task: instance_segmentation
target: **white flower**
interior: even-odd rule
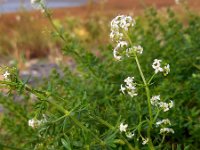
[[[117,46],[113,51],[113,55],[116,60],[121,60],[122,56],[119,56],[118,54],[118,50],[117,52],[118,48]]]
[[[157,121],[156,123],[156,127],[157,127],[163,124],[165,125],[169,124],[167,125],[171,125],[171,123],[169,119],[164,119],[160,121]]]
[[[165,112],[167,111],[174,106],[173,100],[172,102],[170,99],[170,103],[162,102],[160,102],[160,95],[155,95],[157,96],[152,96],[152,98],[150,100],[152,105],[160,108]]]
[[[152,66],[154,69],[161,66],[161,64],[159,64],[163,61],[162,60],[156,59],[154,59],[154,61],[152,65]]]
[[[126,77],[128,78],[124,79],[124,82],[128,85],[132,84],[132,83],[134,79],[134,77]]]
[[[110,37],[114,42],[114,40],[118,42],[118,41],[122,40],[122,39],[124,35],[123,36],[123,31],[121,30],[128,31],[129,29],[129,28],[134,26],[135,24],[135,20],[130,16],[120,15],[116,17],[111,21],[111,30]]]
[[[160,102],[159,105],[160,108],[163,109],[164,112],[168,111],[168,110],[174,106],[174,105],[173,101],[170,101],[170,103]]]
[[[174,106],[174,103],[171,99],[169,105],[168,103],[170,109],[171,108]]]
[[[118,44],[118,46],[122,48],[128,45],[129,44],[125,41],[120,41]]]
[[[134,78],[135,77],[126,77],[128,78],[124,79],[125,84],[126,82],[125,88],[122,84],[121,87],[120,91],[122,91],[123,95],[125,90],[126,90],[128,94],[132,97],[137,96],[136,88],[135,84],[137,84],[133,82]]]
[[[117,31],[114,32],[114,31],[110,33],[110,38],[114,41],[115,38],[117,42],[118,41],[122,40],[123,36],[123,33],[121,33]]]
[[[160,99],[160,95],[155,95],[157,96],[152,96],[151,100],[151,104],[154,106],[158,106],[159,104]]]
[[[138,46],[134,46],[130,48],[126,49],[126,53],[127,57],[130,57],[132,54],[134,56],[135,53],[140,54],[144,53],[143,52],[143,48],[139,45]]]
[[[36,120],[32,119],[28,121],[28,125],[32,127],[33,129],[35,126],[35,121]]]
[[[5,80],[8,80],[8,76],[10,76],[10,74],[7,70],[3,75]]]
[[[154,59],[154,61],[152,65],[153,69],[154,69],[156,74],[159,72],[163,72],[163,69],[161,68],[161,64],[160,64],[162,60],[156,59]]]
[[[128,94],[132,97],[137,96],[138,95],[135,90],[130,90],[132,91],[128,91]]]
[[[169,75],[170,69],[170,65],[168,64],[162,68],[161,65],[162,60],[156,59],[154,59],[154,61],[152,65],[153,69],[154,69],[156,74],[159,72],[163,72],[163,73],[165,77],[168,73]]]
[[[119,128],[120,132],[126,132],[128,125],[129,124],[125,124],[121,123]]]
[[[136,90],[136,85],[135,87],[134,83],[129,83],[131,84],[127,84],[126,87],[128,90]]]
[[[120,47],[121,48],[123,48],[127,46],[129,44],[125,41],[120,41],[114,49],[113,52],[114,58],[117,60],[121,60],[122,56],[118,55]]]
[[[165,65],[163,69],[164,75],[165,75],[169,74],[170,70],[170,65],[168,63],[166,66]]]
[[[127,31],[129,27],[134,26],[135,24],[135,20],[130,16],[120,15],[116,17],[111,21],[111,31],[116,31],[120,29],[121,28]]]
[[[163,72],[163,69],[161,67],[157,67],[156,69],[155,67],[155,73],[157,74],[159,72]]]
[[[45,2],[44,0],[31,0],[31,4],[33,8],[41,10],[43,12],[44,12],[44,8]]]
[[[28,121],[28,125],[33,128],[35,128],[39,126],[42,122],[39,120],[35,119],[31,119]]]
[[[142,141],[142,145],[146,145],[148,143],[149,139],[148,138],[146,139],[142,139],[143,143]]]
[[[160,108],[163,109],[164,113],[165,112],[169,110],[169,107],[168,103],[162,102],[160,102],[159,105]]]
[[[42,117],[44,117],[40,120],[35,119],[35,118],[28,120],[28,125],[33,128],[36,128],[42,124],[47,122],[47,116],[44,114],[42,114]]]
[[[125,86],[124,88],[122,84],[121,87],[120,91],[124,94],[125,94],[126,87],[125,89]]]
[[[166,133],[170,133],[174,134],[174,130],[171,128],[161,128],[160,130],[160,134]]]
[[[135,133],[134,135],[134,132],[128,132],[127,134],[126,132],[126,137],[130,139],[134,137]]]
[[[139,44],[138,46],[135,46],[133,47],[136,53],[141,54],[143,53],[143,46],[142,48]]]
[[[33,5],[37,4],[44,3],[44,0],[31,0],[31,4]]]

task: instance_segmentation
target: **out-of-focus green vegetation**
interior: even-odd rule
[[[30,42],[29,47],[34,47],[33,43],[34,39],[40,43],[36,49],[43,49],[42,45],[52,41],[54,45],[62,46],[63,53],[73,58],[76,63],[75,67],[66,66],[62,64],[63,76],[53,70],[51,77],[45,81],[43,85],[38,85],[37,89],[47,97],[41,97],[39,95],[37,100],[28,92],[23,87],[15,87],[14,92],[12,88],[5,97],[4,91],[1,95],[0,102],[5,109],[0,118],[0,149],[49,149],[96,149],[129,149],[127,142],[118,131],[118,126],[120,122],[125,120],[131,127],[135,127],[138,122],[138,112],[136,111],[137,103],[140,103],[142,107],[140,111],[144,119],[149,111],[146,108],[145,93],[132,99],[130,97],[122,95],[119,91],[120,85],[127,76],[133,76],[137,79],[140,79],[138,71],[132,60],[128,59],[117,63],[113,58],[112,52],[113,46],[108,43],[109,29],[109,18],[101,16],[96,16],[87,20],[81,21],[73,18],[63,22],[54,19],[54,23],[67,38],[68,42],[64,42],[58,41],[58,33],[52,33],[54,38],[45,40],[40,31],[37,39],[29,37],[28,33],[35,34],[39,33],[27,27],[27,31],[21,30],[17,30],[17,36],[22,35],[19,40],[22,45]],[[163,118],[170,117],[175,133],[167,135],[163,146],[156,149],[198,150],[200,147],[199,141],[200,137],[200,110],[200,35],[200,16],[187,11],[187,20],[181,21],[178,15],[170,9],[167,9],[165,14],[160,14],[154,9],[148,9],[143,16],[136,16],[136,26],[131,33],[131,40],[144,47],[144,53],[139,58],[146,77],[150,78],[153,71],[151,64],[155,58],[161,58],[169,63],[171,67],[171,72],[166,78],[157,75],[150,87],[153,94],[161,94],[163,98],[169,99],[173,99],[175,103],[175,107],[167,113],[162,114]],[[48,121],[36,130],[28,126],[28,120],[33,117],[42,118],[44,113]],[[140,147],[140,149],[149,149],[135,138],[127,141],[135,147]],[[154,145],[158,145],[161,138],[159,133],[156,129],[152,131],[152,137]],[[62,106],[61,112],[51,105],[51,101]],[[6,48],[11,47],[12,41],[7,40],[5,36],[0,39],[7,41]],[[70,116],[65,112],[64,118],[62,108],[70,111]],[[12,99],[19,95],[21,95],[18,101]],[[144,93],[142,87],[138,93]],[[37,29],[42,29],[41,23]],[[142,135],[143,133],[146,129],[141,129]]]

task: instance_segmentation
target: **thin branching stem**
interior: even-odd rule
[[[141,77],[144,85],[145,87],[146,94],[147,98],[148,108],[150,121],[149,119],[149,127],[147,133],[147,137],[148,135],[149,140],[148,144],[150,149],[153,150],[154,150],[154,147],[152,143],[151,136],[151,132],[153,120],[152,110],[150,98],[150,93],[149,86],[146,80],[141,67],[139,60],[136,53],[135,52],[135,57],[134,55],[135,61],[136,63]],[[134,46],[132,41],[130,37],[127,32],[124,31],[124,33],[127,39],[132,47]]]

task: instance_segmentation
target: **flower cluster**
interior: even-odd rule
[[[156,127],[161,127],[160,132],[160,134],[174,133],[174,130],[171,128],[165,127],[167,126],[171,126],[171,123],[169,119],[167,118],[165,119],[163,119],[156,122]]]
[[[164,119],[156,122],[156,127],[158,127],[164,125],[171,125],[171,123],[169,119]]]
[[[134,54],[142,54],[143,50],[143,49],[140,45],[136,46],[132,46],[132,45],[133,44],[127,42],[127,40],[130,41],[127,38],[129,29],[135,25],[136,24],[134,19],[130,16],[121,15],[116,17],[111,21],[111,30],[110,37],[112,40],[113,41],[117,42],[117,46],[114,48],[113,52],[114,58],[117,60],[121,60],[122,58],[122,56],[125,52],[127,57],[134,56],[136,55]],[[131,44],[131,46],[129,45],[130,44]]]
[[[43,119],[39,120],[34,118],[29,120],[28,121],[28,125],[33,128],[37,128],[38,127],[44,123],[47,122],[47,118],[46,115],[43,114]]]
[[[7,70],[3,75],[5,80],[8,80],[8,76],[10,76],[10,74]]]
[[[124,95],[126,90],[128,94],[132,97],[137,96],[136,87],[136,83],[132,82],[134,81],[134,77],[128,77],[123,81],[127,84],[125,86],[121,85],[121,88],[120,90]]]
[[[134,26],[135,24],[135,20],[130,16],[121,15],[116,17],[111,21],[111,29],[110,38],[114,41],[118,41],[116,42],[123,40],[121,39],[125,36],[124,34],[124,30],[126,33],[129,29],[129,28]]]
[[[42,10],[40,11],[42,12],[46,11],[44,10],[45,2],[44,0],[31,0],[31,4],[34,9]]]
[[[149,139],[148,138],[144,139],[143,137],[142,142],[143,140],[142,145],[146,145],[149,141]]]
[[[161,65],[162,60],[156,59],[154,59],[154,61],[152,65],[153,69],[154,69],[156,74],[159,72],[163,72],[165,76],[170,72],[170,65],[168,64],[162,68]]]
[[[120,41],[114,49],[113,52],[114,58],[117,60],[121,60],[122,56],[119,55],[120,51],[119,53],[119,50],[127,47],[128,45],[129,44],[125,41]]]
[[[169,103],[164,102],[160,102],[160,95],[155,95],[157,96],[153,96],[151,99],[151,103],[152,105],[157,107],[161,109],[165,112],[167,111],[174,106],[174,104],[172,100],[171,99]]]
[[[134,132],[129,132],[127,131],[128,125],[129,124],[125,124],[121,123],[119,127],[120,132],[125,132],[126,137],[130,139],[135,135]]]
[[[33,119],[35,118],[31,119],[28,121],[28,125],[33,128],[36,128],[42,124],[42,121],[41,120]]]
[[[170,133],[174,134],[174,130],[171,128],[161,128],[160,130],[160,134],[165,134]]]
[[[144,78],[143,72],[142,72],[139,61],[138,60],[137,55],[141,55],[143,52],[143,47],[139,45],[133,45],[135,44],[131,41],[130,34],[130,29],[136,25],[135,20],[131,17],[129,16],[122,15],[115,17],[111,22],[111,30],[110,37],[113,41],[117,43],[115,48],[113,50],[113,54],[115,59],[120,61],[124,57],[134,57],[138,67],[141,77]],[[168,103],[161,101],[160,96],[161,95],[157,95],[152,97],[150,100],[151,104],[148,109],[151,110],[151,106],[157,107],[157,110],[156,108],[158,115],[161,111],[166,112],[170,110],[174,105],[173,101],[169,100],[171,101]],[[138,84],[134,82],[134,77],[126,77],[128,78],[124,79],[125,84],[121,84],[121,88],[120,90],[123,94],[127,94],[133,97],[138,95],[136,85]],[[150,83],[154,76],[154,75],[159,73],[160,72],[164,74],[164,76],[168,75],[170,71],[170,65],[168,64],[163,64],[161,59],[154,59],[152,66],[155,71],[155,73],[149,81],[148,83]],[[171,128],[167,128],[167,126],[171,126],[171,123],[169,119],[164,119],[156,122],[156,127],[160,127],[160,134],[173,133],[175,131]],[[121,123],[119,127],[120,132],[125,132],[126,137],[131,139],[134,135],[134,133],[132,132],[127,132],[128,124],[125,124]],[[145,138],[141,135],[140,136],[142,139],[142,144],[144,145],[151,141],[150,136],[149,136]],[[149,97],[150,95],[148,91],[149,89],[148,85],[144,79],[143,81],[145,86],[146,84],[146,90],[148,101],[149,104]],[[150,110],[150,113],[149,113],[152,124],[155,121],[151,119],[152,118],[153,118]]]
[[[134,56],[136,52],[138,54],[142,54],[143,52],[143,46],[142,48],[139,44],[138,46],[134,46],[127,49],[126,48],[126,53],[127,57]]]
[[[126,137],[130,139],[132,139],[135,135],[135,133],[133,132],[126,132]]]
[[[120,130],[120,132],[126,132],[126,130],[128,126],[128,124],[125,124],[121,123],[119,128]]]

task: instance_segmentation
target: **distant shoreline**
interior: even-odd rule
[[[30,3],[30,0],[27,0],[22,3],[21,3],[18,1],[12,1],[14,0],[10,1],[12,0],[9,1],[0,3],[0,13],[13,13],[23,10],[28,11],[32,11],[33,9]],[[69,1],[61,0],[59,1],[48,1],[47,6],[49,8],[64,8],[77,7],[82,6],[87,4],[87,0],[81,0]]]

